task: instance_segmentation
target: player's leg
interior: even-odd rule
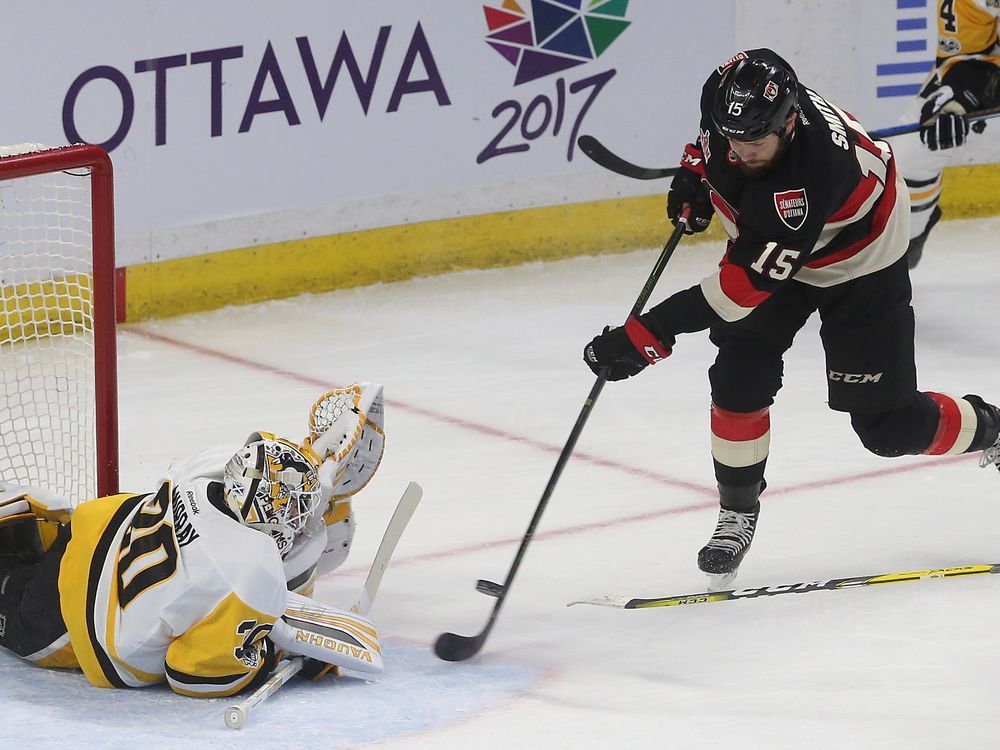
[[[720,511],[716,527],[709,541],[698,553],[698,567],[711,576],[720,576],[712,582],[717,586],[727,585],[752,543],[760,508],[758,497],[765,487],[764,474],[769,448],[769,408],[781,386],[784,353],[790,346],[795,335],[814,309],[801,285],[793,282],[742,322],[713,328],[710,338],[719,349],[716,360],[709,372],[712,389],[711,423],[713,463],[720,496]]]
[[[28,527],[36,523],[29,519],[10,524],[0,524],[0,528],[7,527],[0,540],[0,645],[29,660],[46,667],[76,667],[77,663],[71,647],[60,609],[58,586],[59,567],[70,536],[68,527],[62,528],[46,551],[40,555],[29,555],[21,541],[33,537],[38,538],[37,531]]]
[[[826,352],[829,399],[831,409],[850,413],[852,426],[866,448],[877,455],[888,457],[921,454],[937,455],[979,451],[993,445],[1000,427],[1000,410],[974,394],[959,398],[944,394],[918,391],[914,358],[914,319],[910,299],[910,282],[903,260],[887,269],[861,278],[831,293],[819,310],[824,320],[821,332]]]
[[[895,409],[879,412],[851,413],[852,425],[866,447],[875,454],[887,457],[922,454],[931,455],[959,454],[992,449],[1000,431],[1000,409],[975,395],[967,395],[960,398],[946,394],[915,391],[910,401]]]
[[[906,255],[909,267],[914,268],[919,262],[929,235],[942,216],[942,212],[939,203],[942,194],[943,170],[956,157],[953,150],[930,151],[920,139],[919,134],[913,133],[899,136],[892,142],[897,164],[904,179],[910,196],[910,239]]]
[[[993,109],[1000,103],[1000,70],[997,57],[984,60],[966,59],[952,60],[935,73],[914,102],[909,119],[927,124],[923,132],[904,135],[892,140],[898,167],[907,184],[911,201],[911,230],[907,256],[909,268],[915,267],[920,259],[929,234],[942,215],[939,205],[942,189],[942,173],[944,168],[963,156],[969,141],[969,124],[959,116],[969,112]],[[984,122],[972,125],[974,134],[982,133]]]

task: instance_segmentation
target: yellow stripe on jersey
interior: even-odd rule
[[[97,593],[104,562],[111,551],[111,544],[125,520],[130,517],[144,497],[130,494],[119,494],[82,503],[73,514],[71,526],[72,536],[61,563],[58,583],[61,611],[78,661],[82,670],[92,684],[99,687],[126,687],[101,641],[105,634],[97,634],[94,616]]]
[[[206,617],[173,641],[167,651],[166,660],[168,682],[174,691],[196,697],[218,697],[232,695],[248,685],[265,664],[261,642],[270,631],[277,618],[255,610],[233,593],[228,596]]]
[[[997,43],[997,15],[985,9],[981,0],[938,0],[938,33],[939,43],[937,53],[938,60],[959,55],[973,55],[987,53]]]

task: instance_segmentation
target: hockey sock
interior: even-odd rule
[[[931,455],[955,454],[979,451],[991,446],[995,441],[1000,430],[1000,410],[974,394],[958,398],[944,394],[929,392],[927,394],[938,406],[940,413],[938,425],[934,438],[925,453]]]
[[[712,452],[714,461],[716,478],[720,487],[739,488],[759,488],[762,482],[769,449],[769,409],[765,408],[749,413],[741,413],[725,410],[713,403],[711,409]]]

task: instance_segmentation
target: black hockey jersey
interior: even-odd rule
[[[730,239],[718,272],[688,290],[677,293],[649,312],[662,331],[672,334],[699,331],[720,323],[740,320],[766,301],[785,284],[794,281],[820,287],[830,287],[887,267],[905,255],[909,230],[909,197],[887,142],[873,140],[854,118],[800,83],[798,87],[797,124],[783,154],[769,172],[761,176],[745,176],[726,138],[715,129],[711,114],[714,97],[724,70],[748,56],[770,56],[786,64],[770,50],[743,51],[712,72],[702,91],[699,142],[688,149],[685,168],[692,168],[701,175],[714,209]]]

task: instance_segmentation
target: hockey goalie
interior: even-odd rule
[[[147,494],[118,494],[73,505],[41,488],[0,486],[0,645],[43,667],[80,668],[91,683],[100,687],[141,687],[166,681],[178,694],[201,697],[228,696],[257,686],[267,678],[281,653],[306,656],[305,674],[316,676],[341,667],[364,672],[382,671],[379,637],[373,622],[361,613],[340,609],[309,599],[315,577],[344,563],[355,531],[350,499],[370,481],[380,463],[384,446],[382,385],[363,383],[323,394],[310,411],[309,434],[302,444],[264,432],[254,432],[235,453],[210,451],[172,464],[157,491]]]

